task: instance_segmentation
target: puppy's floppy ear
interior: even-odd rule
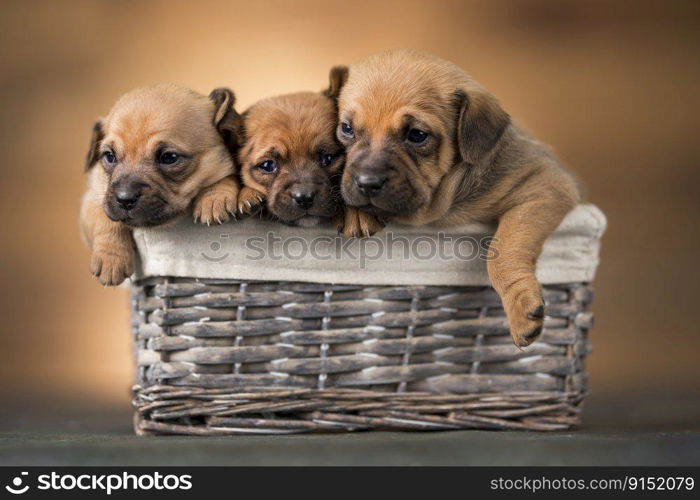
[[[208,97],[214,102],[215,110],[213,122],[217,130],[222,137],[227,147],[232,151],[236,151],[242,142],[242,127],[243,121],[241,117],[234,107],[235,101],[235,97],[232,91],[227,88],[222,87],[214,89]]]
[[[329,75],[329,87],[323,91],[323,95],[332,99],[337,100],[343,87],[347,80],[349,72],[348,67],[339,65],[331,68]]]
[[[496,145],[504,132],[511,122],[510,116],[503,110],[495,97],[484,90],[458,90],[455,95],[458,116],[457,121],[457,144],[463,161],[472,164],[476,163]]]
[[[97,161],[99,158],[99,150],[100,144],[104,136],[103,128],[101,120],[97,120],[93,125],[90,143],[85,162],[85,171],[89,170]]]

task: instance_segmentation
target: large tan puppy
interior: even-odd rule
[[[238,189],[232,152],[238,148],[241,120],[233,107],[234,97],[229,89],[215,89],[208,98],[188,89],[169,84],[160,84],[131,91],[120,98],[106,117],[95,123],[85,166],[89,172],[88,188],[82,200],[80,223],[82,236],[92,250],[91,271],[103,285],[118,285],[133,272],[134,246],[131,234],[131,228],[160,225],[171,221],[186,213],[195,197],[194,216],[206,223],[226,221],[234,211]]]
[[[549,151],[514,124],[495,98],[458,67],[435,57],[404,49],[375,55],[351,67],[340,95],[338,137],[347,148],[347,162],[342,181],[342,193],[346,203],[392,221],[415,225],[435,223],[452,225],[473,221],[499,223],[487,268],[492,284],[501,297],[515,344],[526,347],[542,332],[544,305],[540,286],[535,276],[535,265],[545,240],[580,199],[576,183]],[[343,72],[342,68],[334,68],[331,73]]]
[[[244,213],[254,213],[264,202],[270,214],[283,223],[301,226],[313,226],[324,220],[332,220],[346,236],[368,236],[384,227],[373,216],[361,213],[353,208],[345,209],[340,194],[340,182],[345,156],[344,148],[336,139],[337,116],[336,97],[346,74],[336,72],[331,77],[330,87],[322,93],[302,92],[267,98],[255,104],[243,114],[245,138],[239,154],[241,179],[243,184],[238,200],[239,210]]]

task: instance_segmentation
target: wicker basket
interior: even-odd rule
[[[133,324],[138,372],[134,389],[135,425],[137,433],[215,435],[380,429],[413,430],[490,429],[561,430],[579,423],[581,404],[587,390],[583,359],[591,351],[587,332],[592,323],[590,287],[584,282],[544,285],[547,313],[544,331],[538,341],[522,351],[513,345],[498,295],[489,286],[351,285],[230,279],[144,276],[133,283]]]

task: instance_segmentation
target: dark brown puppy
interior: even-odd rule
[[[243,185],[238,197],[238,209],[244,213],[254,213],[265,202],[269,212],[283,223],[301,226],[313,226],[324,220],[332,219],[343,233],[350,236],[368,236],[383,227],[373,218],[352,209],[344,211],[339,187],[344,161],[344,149],[335,136],[337,117],[335,97],[342,81],[334,77],[328,90],[323,93],[303,92],[269,98],[258,102],[244,113],[245,140],[239,156],[241,177]]]
[[[535,276],[535,265],[545,240],[580,199],[579,191],[573,179],[547,149],[514,124],[495,98],[458,67],[435,57],[406,50],[399,50],[375,55],[350,67],[349,76],[340,94],[338,138],[347,148],[347,163],[342,182],[342,194],[347,204],[396,222],[417,225],[436,223],[453,225],[473,221],[498,223],[491,254],[497,257],[488,261],[488,272],[493,285],[501,297],[515,344],[523,347],[535,340],[542,330],[544,310],[541,288]],[[344,68],[334,68],[330,74],[344,72]]]
[[[130,228],[160,225],[172,221],[186,212],[195,197],[195,215],[205,222],[226,220],[235,207],[238,184],[234,177],[235,169],[231,151],[237,148],[241,119],[233,108],[234,99],[230,89],[216,89],[208,98],[188,89],[168,84],[163,84],[134,90],[121,97],[106,117],[95,124],[86,163],[89,173],[88,188],[82,200],[80,223],[82,236],[92,250],[91,271],[103,285],[117,285],[133,272],[134,247]]]

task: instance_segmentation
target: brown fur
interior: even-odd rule
[[[522,347],[534,341],[542,330],[544,305],[540,286],[535,276],[535,265],[545,240],[580,199],[579,191],[572,177],[544,146],[531,138],[511,120],[495,98],[454,64],[406,49],[375,55],[350,67],[349,75],[340,95],[338,137],[347,149],[347,162],[342,181],[342,193],[346,203],[397,222],[414,225],[434,224],[453,225],[473,221],[499,223],[492,246],[494,259],[488,261],[489,276],[504,305],[514,343]],[[412,127],[428,132],[427,139],[418,145],[407,140]],[[379,179],[374,190],[363,190],[359,187],[363,178]],[[353,127],[350,135],[343,132],[343,122]]]
[[[258,102],[244,113],[244,126],[246,139],[240,153],[241,175],[243,186],[239,195],[239,210],[245,213],[254,213],[264,202],[271,214],[284,223],[306,226],[313,225],[324,219],[332,218],[340,230],[349,236],[370,235],[383,227],[373,218],[350,208],[346,213],[341,213],[342,203],[339,191],[339,184],[344,162],[344,150],[335,137],[337,114],[335,100],[346,75],[341,72],[331,75],[330,88],[323,93],[303,92],[269,98]],[[309,207],[302,207],[296,198],[301,192],[314,197]],[[266,172],[260,167],[267,161],[274,161],[276,171],[272,173]],[[332,155],[332,161],[327,165],[322,164],[323,155]]]
[[[133,272],[134,253],[130,227],[161,225],[174,220],[186,212],[195,197],[195,214],[205,222],[226,220],[235,203],[238,187],[234,177],[228,177],[224,183],[229,189],[204,189],[235,173],[231,150],[237,148],[240,125],[240,118],[233,108],[234,96],[228,89],[216,89],[209,98],[175,85],[163,84],[134,90],[121,97],[106,117],[95,124],[86,161],[88,172],[88,188],[82,200],[80,223],[82,236],[92,250],[91,271],[103,285],[117,285]],[[127,210],[117,199],[117,194],[125,192],[139,192],[135,205]],[[169,166],[158,160],[164,151],[178,153],[178,160]],[[111,163],[104,157],[107,150],[114,152],[117,161]]]

